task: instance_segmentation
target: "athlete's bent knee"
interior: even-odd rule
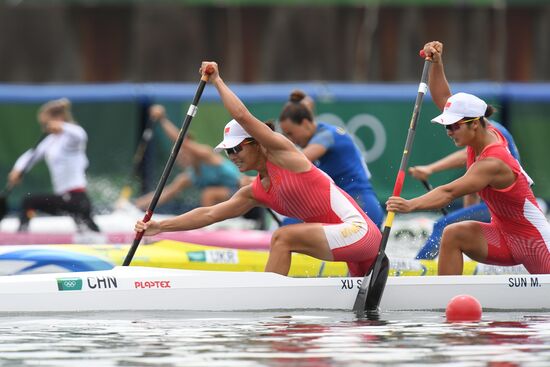
[[[289,234],[287,228],[283,227],[283,228],[276,229],[272,235],[271,242],[271,249],[273,250],[290,251],[290,246],[291,242]]]
[[[445,246],[445,247],[449,246],[456,247],[456,246],[460,247],[460,244],[468,240],[469,233],[471,230],[471,228],[463,223],[455,223],[446,227],[443,231],[441,243],[441,246]]]

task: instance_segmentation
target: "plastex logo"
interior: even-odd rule
[[[57,283],[59,292],[60,291],[68,291],[81,290],[82,288],[82,279],[78,278],[57,278]]]

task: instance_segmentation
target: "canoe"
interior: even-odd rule
[[[68,217],[36,217],[31,222],[30,231],[26,233],[16,233],[17,221],[14,217],[5,219],[0,223],[0,245],[81,244],[128,244],[133,242],[135,234],[131,229],[139,216],[131,213],[114,213],[95,217],[103,233],[83,232],[77,232],[73,220]],[[251,250],[265,250],[269,249],[272,234],[272,230],[264,231],[248,228],[248,221],[236,218],[200,229],[181,232],[171,232],[143,238],[143,243],[152,243],[165,239],[183,242],[212,246]],[[431,230],[432,218],[424,216],[411,216],[396,219],[387,250],[393,255],[400,257],[413,256],[423,244],[426,237]],[[155,215],[155,219],[161,219],[169,216]]]
[[[73,273],[32,274],[0,277],[0,313],[55,312],[176,310],[187,311],[315,310],[351,310],[362,278],[294,278],[269,273],[200,271],[138,267],[116,267],[110,270]],[[550,311],[550,275],[481,275],[477,276],[405,277],[389,277],[380,307],[382,311],[401,310],[435,310],[444,309],[452,297],[461,294],[468,294],[478,299],[485,310],[521,311],[525,310]]]
[[[142,243],[153,243],[164,239],[205,245],[238,249],[259,250],[264,250],[269,249],[272,232],[268,231],[240,229],[199,229],[189,231],[164,233],[154,236],[143,237]],[[30,232],[26,233],[10,232],[0,232],[0,245],[31,245],[54,244],[128,244],[132,243],[135,237],[135,232],[118,232],[96,233],[91,232],[79,233],[52,233]]]
[[[73,220],[66,216],[44,216],[33,218],[28,232],[17,232],[18,222],[17,218],[6,218],[0,222],[0,245],[17,245],[66,244],[131,244],[136,236],[132,229],[137,219],[143,217],[142,213],[113,212],[109,214],[95,216],[96,221],[102,232],[98,233],[88,231],[78,232]],[[143,243],[153,243],[163,239],[213,246],[254,250],[261,249],[265,250],[269,248],[272,232],[259,230],[251,229],[251,221],[240,218],[234,218],[200,229],[181,232],[171,232],[142,238]],[[172,217],[168,215],[155,215],[156,220]]]
[[[8,275],[32,273],[75,272],[110,269],[122,263],[129,249],[130,245],[72,245],[0,246],[0,275]],[[263,272],[268,258],[268,251],[256,251],[232,249],[186,243],[170,240],[162,240],[153,244],[141,245],[133,258],[132,265],[177,269],[220,271],[236,271]],[[292,265],[288,276],[295,277],[344,277],[348,275],[347,265],[342,262],[326,262],[304,255],[294,253],[292,257]],[[432,260],[419,260],[391,257],[391,276],[428,276],[437,274],[437,262]],[[466,260],[464,274],[525,273],[524,267],[499,267],[487,266]]]

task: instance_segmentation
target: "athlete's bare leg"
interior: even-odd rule
[[[284,275],[288,274],[291,262],[291,253],[296,252],[308,255],[322,260],[333,261],[333,256],[328,244],[323,227],[318,223],[302,223],[300,224],[289,225],[278,229],[274,232],[271,241],[271,247],[269,257],[265,269],[266,272],[273,272]]]
[[[463,272],[463,254],[465,254],[473,260],[483,262],[487,258],[488,252],[488,247],[487,242],[478,222],[472,221],[465,221],[452,224],[446,227],[443,233],[440,246],[440,251],[438,263],[438,275],[461,275]]]

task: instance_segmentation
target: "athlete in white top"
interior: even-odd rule
[[[42,159],[46,161],[52,182],[54,194],[29,194],[23,199],[19,231],[24,231],[28,229],[30,219],[36,209],[53,215],[68,214],[72,216],[79,227],[85,224],[91,231],[99,231],[98,227],[91,218],[91,204],[86,192],[87,182],[85,172],[89,163],[86,154],[87,135],[84,129],[72,121],[70,110],[70,102],[66,99],[61,99],[48,102],[40,108],[38,118],[43,131],[48,134],[35,148],[28,151],[19,157],[8,177],[8,181],[12,186],[18,184],[21,180],[22,174]]]

